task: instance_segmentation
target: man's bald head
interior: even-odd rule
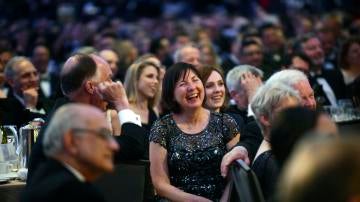
[[[101,66],[109,66],[109,65],[106,61],[106,60],[99,56],[94,54],[92,54],[88,55],[92,58],[98,67]]]
[[[112,76],[112,72],[109,64],[106,60],[99,56],[94,54],[91,54],[90,56],[94,61],[96,64],[97,69],[95,77],[102,82],[111,80]],[[102,77],[104,78],[101,78]]]
[[[92,77],[96,74],[97,64],[97,63],[93,56],[90,56],[82,54],[76,54],[72,56],[65,62],[60,77],[61,87],[64,94],[67,95],[79,89],[82,85],[85,80]]]

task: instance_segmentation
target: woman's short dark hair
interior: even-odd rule
[[[162,88],[161,104],[164,110],[166,111],[170,111],[174,113],[178,113],[181,112],[181,108],[179,104],[180,103],[177,103],[175,99],[174,92],[176,87],[176,83],[182,78],[180,77],[184,78],[187,74],[187,72],[191,71],[197,76],[200,78],[200,75],[197,69],[192,65],[187,63],[179,62],[180,63],[176,63],[169,68],[166,72],[163,79]]]

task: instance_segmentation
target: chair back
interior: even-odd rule
[[[106,174],[96,181],[95,184],[105,195],[105,199],[109,202],[140,202],[149,201],[153,200],[154,196],[154,189],[151,182],[149,166],[150,166],[150,162],[147,160],[141,160],[139,161],[135,161],[120,163],[116,165],[113,173]]]
[[[229,202],[263,202],[265,201],[256,175],[245,162],[241,160],[237,160],[231,165],[230,170],[231,181],[230,189],[230,193]]]

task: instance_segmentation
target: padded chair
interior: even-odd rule
[[[113,173],[106,174],[96,181],[95,184],[104,194],[107,201],[110,202],[137,202],[152,201],[154,197],[154,189],[151,181],[149,168],[150,162],[146,160],[142,160],[138,161],[134,161],[117,164]]]
[[[230,193],[229,202],[263,202],[265,201],[256,175],[245,162],[241,160],[237,160],[231,165],[230,170],[231,183],[230,186]]]

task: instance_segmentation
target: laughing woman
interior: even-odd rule
[[[240,136],[235,122],[230,116],[216,112],[210,111],[203,107],[203,103],[205,94],[203,84],[200,79],[197,71],[192,65],[184,63],[178,63],[170,67],[165,74],[163,82],[163,88],[162,103],[171,113],[164,116],[155,122],[150,133],[150,168],[152,180],[155,188],[160,199],[167,199],[171,201],[218,201],[227,196],[224,191],[226,184],[226,179],[222,178],[220,171],[220,164],[224,154],[238,142]]]

